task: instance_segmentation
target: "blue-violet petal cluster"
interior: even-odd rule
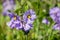
[[[34,19],[36,19],[36,15],[34,11],[31,9],[27,11],[26,11],[23,16],[23,21],[27,23],[33,23]]]
[[[32,25],[34,21],[35,18],[36,20],[36,15],[34,11],[31,9],[27,11],[26,11],[23,16],[23,19],[21,19],[21,17],[16,14],[12,13],[7,15],[10,17],[10,20],[11,18],[10,22],[6,22],[8,23],[6,24],[12,28],[21,29],[25,31],[26,32],[33,28],[33,25]]]
[[[54,22],[59,23],[60,21],[60,8],[58,7],[53,7],[55,8],[51,8],[49,13],[51,18],[54,20],[52,21],[56,21]]]
[[[7,15],[9,12],[10,11],[14,9],[15,5],[15,4],[14,0],[4,0],[6,1],[3,0],[3,15]]]
[[[55,24],[53,27],[53,29],[58,30],[60,30],[60,24]]]
[[[16,15],[12,14],[8,16],[11,17],[10,20],[11,18],[10,22],[7,22],[7,25],[11,27],[11,28],[22,29],[22,24],[20,20],[20,17]]]
[[[42,23],[46,24],[50,24],[50,23],[45,17],[42,21]]]
[[[58,30],[60,30],[60,8],[58,7],[53,7],[55,8],[51,8],[49,13],[50,15],[50,16],[56,24],[53,26],[53,29]]]

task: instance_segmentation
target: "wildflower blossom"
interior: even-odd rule
[[[7,0],[3,2],[3,7],[5,11],[8,10],[12,10],[14,8],[15,4],[14,5],[14,0]]]
[[[27,11],[26,11],[23,16],[24,23],[25,22],[33,23],[34,19],[36,19],[36,15],[34,11],[31,9]]]
[[[44,18],[42,21],[42,23],[46,24],[50,24],[50,22],[46,19]]]
[[[54,21],[57,23],[59,23],[60,21],[60,8],[56,7],[53,8],[49,10],[51,11],[49,12],[50,16],[53,20]]]
[[[23,29],[26,33],[27,32],[31,29],[33,28],[32,22],[33,24],[34,20],[35,18],[36,20],[36,15],[34,11],[31,9],[27,11],[26,11],[23,16],[23,23],[24,21],[23,25]]]
[[[14,0],[5,0],[3,3],[3,15],[8,15],[6,14],[10,12],[8,11],[12,11],[14,8],[15,7]]]
[[[20,17],[16,15],[9,15],[11,18],[10,22],[7,22],[7,25],[11,27],[11,28],[22,29],[22,24],[20,20]]]
[[[60,24],[55,24],[53,27],[53,29],[58,30],[60,30]]]

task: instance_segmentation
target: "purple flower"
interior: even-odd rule
[[[50,24],[50,23],[45,17],[42,21],[42,23],[46,24]]]
[[[12,11],[15,7],[14,0],[5,0],[3,3],[3,15],[6,15],[10,12],[8,11]]]
[[[54,22],[59,23],[60,21],[60,8],[58,7],[53,7],[55,8],[51,8],[49,13],[51,18],[54,20],[52,21],[56,21]]]
[[[5,11],[8,10],[12,10],[14,8],[15,4],[14,5],[14,0],[7,0],[3,2],[3,8]]]
[[[11,19],[10,22],[7,22],[7,25],[10,26],[11,28],[22,29],[22,23],[21,24],[20,17],[16,15],[15,16],[13,15],[13,17],[11,17]],[[9,16],[12,16],[12,15],[9,15]]]
[[[23,16],[23,30],[26,32],[33,28],[33,25],[32,24],[36,18],[36,16],[35,12],[31,9],[27,11],[26,11]]]
[[[35,18],[36,20],[36,15],[34,11],[31,9],[27,11],[26,11],[23,16],[23,21],[27,23],[28,22],[29,23],[33,23],[34,21]]]
[[[58,30],[60,30],[60,24],[55,24],[53,27],[53,29]]]

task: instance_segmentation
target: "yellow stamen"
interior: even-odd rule
[[[32,16],[28,15],[27,18],[30,19],[31,17]]]
[[[16,20],[17,19],[15,15],[14,20]]]

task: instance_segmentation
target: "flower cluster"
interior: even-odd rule
[[[36,19],[36,15],[34,11],[31,9],[25,12],[23,16],[21,17],[16,14],[15,14],[12,12],[10,11],[13,11],[15,5],[14,0],[7,0],[3,2],[3,15],[6,15],[10,17],[10,21],[6,23],[10,28],[14,29],[14,28],[19,30],[20,29],[21,29],[25,32],[27,33],[29,30],[33,28],[33,25],[32,25],[35,19]],[[22,18],[22,19],[21,20],[21,18]]]
[[[60,26],[60,8],[58,7],[53,7],[55,8],[51,8],[49,13],[51,18],[54,19],[52,20],[56,22],[56,23],[53,27],[53,29],[58,29],[59,31],[60,27],[59,24]]]
[[[7,15],[10,17],[10,20],[11,18],[10,22],[6,22],[8,23],[6,24],[12,28],[21,29],[26,32],[33,28],[33,25],[32,25],[34,21],[35,18],[36,20],[36,17],[35,12],[31,9],[27,11],[26,11],[23,16],[23,19],[19,18],[21,17],[17,15],[12,13]]]

